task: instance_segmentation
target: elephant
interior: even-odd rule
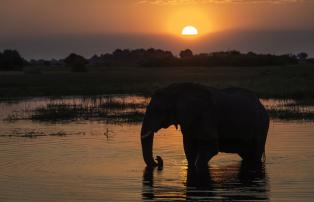
[[[265,146],[269,125],[269,117],[266,110],[256,95],[252,92],[246,89],[233,87],[224,89],[219,89],[195,83],[176,83],[156,90],[147,106],[141,130],[141,142],[143,158],[147,167],[151,168],[158,167],[162,167],[163,161],[158,155],[156,163],[153,157],[153,144],[154,134],[162,128],[167,128],[172,125],[180,127],[183,137],[184,152],[189,166],[199,169],[203,167],[208,167],[208,163],[212,157],[220,152],[229,153],[236,153],[246,162],[261,162],[265,151]]]

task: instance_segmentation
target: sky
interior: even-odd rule
[[[235,49],[242,51],[268,52],[279,54],[305,51],[314,57],[314,0],[111,0],[0,0],[0,51],[7,48],[17,49],[27,58],[54,58],[64,57],[71,52],[76,52],[88,57],[96,53],[110,52],[117,48],[158,48],[167,49],[177,53],[181,49],[190,48],[195,52],[206,52]],[[194,39],[185,39],[180,36],[181,30],[185,25],[194,25],[199,31],[199,36]]]

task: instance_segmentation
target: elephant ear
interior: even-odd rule
[[[216,120],[217,116],[215,116],[215,107],[213,102],[209,98],[197,97],[188,97],[190,98],[183,99],[179,102],[177,111],[179,122],[183,133],[192,135],[198,139],[203,140],[210,141],[214,139],[218,139],[218,134]]]

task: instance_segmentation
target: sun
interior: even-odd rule
[[[196,27],[189,25],[187,26],[186,26],[182,29],[181,34],[181,35],[186,36],[195,36],[199,34],[199,33]]]

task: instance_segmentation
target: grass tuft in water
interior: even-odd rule
[[[314,120],[314,113],[312,112],[301,111],[295,108],[290,108],[292,109],[269,109],[268,112],[271,118],[286,120]]]
[[[127,112],[121,113],[109,114],[104,117],[105,118],[110,122],[114,122],[131,123],[139,123],[143,121],[144,116],[144,112],[134,111],[132,112]]]
[[[134,109],[145,108],[147,104],[143,103],[128,102],[124,100],[118,101],[113,99],[109,97],[110,98],[107,98],[105,102],[99,105],[98,107],[108,109],[117,109],[121,110],[130,109]]]
[[[105,101],[97,102],[91,105],[89,104],[86,105],[82,104],[48,104],[47,106],[36,108],[32,113],[29,119],[37,121],[67,121],[85,119],[99,119],[103,120],[107,122],[116,123],[134,123],[143,121],[144,114],[143,109],[147,105],[143,103],[127,102],[123,100],[117,100],[106,98]],[[11,119],[18,118],[13,116],[9,118]]]
[[[61,131],[54,133],[47,134],[50,136],[54,136],[63,137],[67,135],[65,132]]]
[[[88,111],[81,106],[79,105],[70,105],[60,104],[62,105],[54,104],[49,104],[45,107],[35,109],[33,113],[30,118],[32,120],[43,120],[41,121],[48,120],[66,120],[75,119],[84,116]]]

